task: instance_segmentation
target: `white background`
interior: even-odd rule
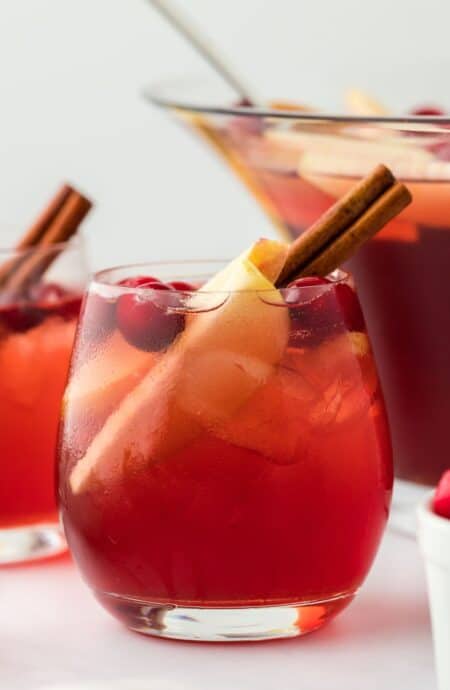
[[[148,5],[146,0],[0,0],[0,224],[24,225],[46,201],[61,180],[67,178],[87,191],[98,203],[86,229],[94,267],[134,260],[195,256],[225,257],[234,253],[254,238],[272,230],[254,203],[215,158],[168,117],[144,103],[139,92],[144,85],[172,75],[206,72],[200,61]],[[370,90],[397,109],[432,99],[450,104],[448,81],[450,61],[449,33],[450,5],[444,0],[376,0],[317,0],[310,2],[299,0],[178,0],[220,44],[227,55],[263,95],[275,97],[290,96],[325,107],[340,107],[344,87],[354,84]]]

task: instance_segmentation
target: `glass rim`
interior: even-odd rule
[[[116,273],[129,270],[134,272],[135,277],[140,274],[136,272],[140,269],[171,267],[189,267],[215,265],[218,269],[223,268],[230,263],[230,260],[212,259],[190,259],[186,260],[167,260],[122,264],[102,269],[93,273],[89,285],[99,286],[101,292],[110,290],[116,294],[157,294],[161,297],[161,290],[143,286],[131,286],[121,285],[111,281],[111,277]],[[194,294],[218,294],[255,293],[253,294],[280,292],[287,294],[291,291],[317,291],[329,289],[329,285],[348,284],[351,279],[351,273],[339,268],[327,275],[331,282],[317,285],[296,286],[277,288],[238,290],[231,289],[204,291],[200,288],[196,290]],[[168,282],[179,280],[188,282],[190,277],[194,277],[207,279],[214,275],[210,270],[202,274],[187,273],[183,276],[167,277]],[[171,293],[185,295],[194,293],[183,290],[173,289]]]
[[[264,117],[282,121],[294,120],[309,123],[331,123],[399,125],[423,124],[432,125],[450,125],[450,115],[439,116],[435,115],[388,115],[384,116],[376,115],[358,115],[330,113],[317,111],[307,112],[303,110],[295,110],[283,111],[278,109],[253,106],[245,106],[209,105],[205,102],[197,103],[188,99],[180,98],[165,95],[161,92],[172,84],[176,86],[177,81],[173,79],[167,79],[145,86],[141,91],[144,99],[159,107],[166,109],[175,109],[187,112],[194,112],[212,115],[226,115],[246,117]]]
[[[21,249],[13,246],[7,247],[0,244],[0,259],[6,259],[29,255],[40,252],[41,253],[55,251],[59,251],[61,252],[70,247],[76,247],[81,244],[83,240],[80,235],[76,235],[71,238],[63,242],[59,242],[46,245],[42,245],[40,244],[29,247],[25,247]]]

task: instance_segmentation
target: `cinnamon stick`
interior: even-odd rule
[[[351,257],[361,245],[373,236],[408,205],[412,199],[409,191],[404,184],[397,182],[390,188],[363,214],[338,237],[331,245],[327,246],[309,263],[301,271],[302,276],[318,275],[323,276],[327,275]]]
[[[41,239],[48,228],[52,223],[66,202],[73,190],[74,189],[65,183],[57,192],[46,208],[42,212],[19,241],[15,249],[21,250],[35,246]]]
[[[67,241],[76,231],[92,205],[90,201],[75,189],[68,185],[64,185],[58,192],[44,211],[19,242],[16,249],[22,253],[7,262],[0,267],[0,285],[11,299],[24,296],[31,285],[38,280],[60,253],[57,247],[52,252],[51,247]],[[27,253],[27,249],[34,250]]]
[[[406,186],[396,180],[391,171],[385,165],[379,165],[374,171],[360,182],[335,204],[315,223],[292,243],[284,266],[277,281],[277,286],[282,287],[299,277],[309,275],[326,275],[348,259],[360,245],[377,232],[411,202],[411,195]]]
[[[72,189],[69,185],[64,184],[57,192],[47,206],[18,242],[15,248],[19,254],[4,262],[0,267],[0,286],[5,283],[6,279],[16,270],[23,261],[25,257],[24,250],[31,248],[37,245],[46,231],[57,215],[68,198]]]

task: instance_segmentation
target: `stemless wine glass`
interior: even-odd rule
[[[406,182],[413,196],[413,203],[360,250],[349,265],[354,275],[371,336],[385,394],[392,434],[396,475],[403,480],[402,495],[406,497],[425,492],[420,486],[435,484],[448,465],[447,430],[450,413],[450,370],[448,352],[450,329],[449,307],[450,293],[447,269],[450,258],[450,117],[429,116],[367,117],[313,113],[292,105],[261,109],[232,104],[235,97],[228,90],[183,79],[151,88],[146,94],[152,102],[168,110],[211,146],[224,159],[262,206],[284,238],[293,239],[301,233],[355,183],[379,163],[387,164],[398,178]]]
[[[2,473],[0,483],[0,564],[25,561],[57,554],[66,548],[62,532],[58,524],[54,480],[54,469],[57,433],[62,396],[66,381],[76,325],[87,275],[82,240],[77,238],[65,243],[19,251],[7,249],[0,250],[0,263],[2,268],[23,266],[27,262],[50,266],[39,281],[35,281],[22,292],[10,291],[8,281],[3,281],[0,290],[0,454],[2,460]]]
[[[251,640],[295,636],[318,628],[350,602],[368,573],[387,519],[392,487],[391,449],[382,397],[361,310],[349,276],[338,271],[326,280],[315,278],[284,290],[202,291],[201,284],[223,266],[216,262],[188,262],[121,267],[97,273],[89,287],[80,323],[63,408],[59,456],[59,500],[68,543],[82,573],[102,605],[131,629],[152,635],[193,640]],[[148,286],[149,275],[174,282],[172,290]],[[191,292],[186,281],[200,289]]]

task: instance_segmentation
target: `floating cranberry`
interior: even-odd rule
[[[425,104],[411,110],[410,114],[414,116],[422,116],[437,117],[445,115],[445,111],[441,108],[437,106]]]
[[[292,305],[290,311],[292,325],[290,339],[290,344],[299,347],[318,344],[333,334],[349,331],[359,331],[365,328],[363,315],[355,291],[346,283],[335,283],[325,278],[312,276],[299,279],[293,282],[289,287],[286,298],[287,303]],[[319,288],[317,290],[307,289],[315,287]]]
[[[30,298],[32,299],[34,308],[43,310],[44,318],[48,316],[58,316],[66,320],[70,320],[79,316],[81,301],[80,295],[74,292],[71,292],[62,286],[56,283],[42,283],[32,287],[30,291]]]
[[[433,511],[442,517],[450,519],[450,470],[447,470],[441,478],[437,487],[433,500]]]
[[[299,278],[292,282],[289,286],[289,290],[292,291],[293,288],[297,288],[313,287],[330,284],[330,280],[319,276],[308,276]],[[292,296],[290,300],[295,302],[296,296]]]
[[[345,283],[337,283],[334,288],[337,302],[339,306],[340,315],[348,331],[363,331],[366,329],[364,317],[357,295],[351,286]]]
[[[30,286],[27,297],[16,302],[7,303],[0,306],[0,326],[4,329],[17,332],[24,332],[39,325],[43,321],[49,318],[59,317],[65,320],[70,320],[78,317],[80,311],[81,301],[80,295],[67,289],[56,283],[41,283]]]
[[[260,136],[264,130],[264,122],[261,116],[247,114],[232,116],[229,122],[229,129],[230,133],[238,138],[250,136]],[[255,107],[253,103],[247,99],[245,97],[233,105],[234,107],[243,109]]]
[[[191,284],[184,281],[173,281],[169,283],[169,286],[173,288],[174,290],[184,292],[192,292],[196,290],[196,288],[192,285]]]
[[[151,284],[157,283],[158,284],[162,284],[160,280],[152,276],[134,276],[136,277],[127,278],[119,281],[118,285],[126,287],[129,287],[133,288],[147,286]]]
[[[184,315],[172,312],[168,308],[170,300],[159,300],[151,295],[125,294],[119,298],[116,311],[117,325],[125,339],[131,344],[140,349],[148,351],[160,351],[167,347],[184,327]],[[156,290],[174,292],[171,287],[160,282],[154,282],[144,286]]]
[[[60,303],[69,293],[65,288],[57,283],[40,283],[33,286],[30,290],[30,298],[37,303],[46,305]]]
[[[254,107],[254,103],[248,98],[247,97],[243,97],[235,104],[237,108],[238,107],[248,107],[246,108]]]
[[[0,307],[0,324],[9,331],[20,332],[24,332],[40,324],[43,320],[45,316],[45,312],[41,309],[29,304],[14,304]]]
[[[52,306],[47,312],[61,317],[66,320],[71,320],[78,317],[80,312],[82,300],[80,295],[74,294],[67,297],[60,302]]]

